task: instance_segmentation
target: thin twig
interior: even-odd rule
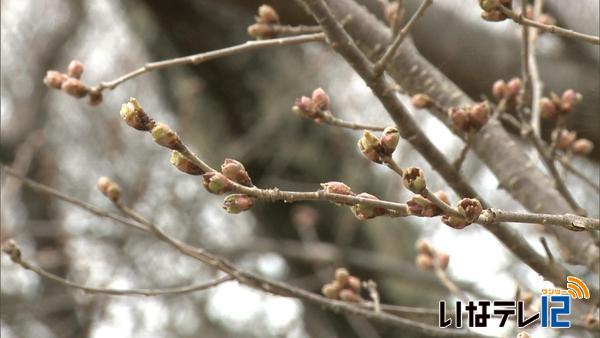
[[[340,119],[336,117],[329,111],[318,111],[316,116],[320,119],[318,123],[322,123],[343,128],[354,130],[360,130],[383,131],[385,127],[366,124],[358,123],[351,122]]]
[[[459,155],[453,163],[453,165],[457,171],[461,171],[460,170],[465,159],[472,142],[472,138],[470,133],[465,134],[465,141],[462,149]]]
[[[530,41],[529,28],[527,25],[522,25],[522,53],[521,57],[522,79],[522,96],[518,103],[519,107],[516,109],[522,110],[522,107],[527,105],[529,100],[530,90],[530,82],[531,74],[530,76],[529,54],[531,39]],[[522,13],[526,13],[527,1],[521,0],[522,9]]]
[[[112,90],[122,83],[153,70],[182,65],[196,65],[211,60],[244,52],[274,46],[282,46],[312,42],[321,42],[325,41],[325,37],[323,33],[315,33],[306,35],[254,41],[248,41],[242,44],[221,49],[197,54],[160,61],[147,63],[143,66],[111,81],[102,82],[92,88],[92,91],[101,91],[108,89]]]
[[[524,17],[523,13],[517,13],[506,7],[502,5],[498,5],[501,11],[515,22],[519,24],[537,28],[547,32],[565,37],[587,42],[597,45],[600,45],[600,38],[596,36],[581,33],[571,30],[559,27],[555,25],[550,25],[544,24],[540,22],[534,21]]]
[[[369,294],[370,297],[373,302],[373,308],[375,312],[381,312],[381,307],[379,294],[377,289],[377,285],[374,281],[369,279],[366,283],[365,281],[366,289],[368,290]]]
[[[219,285],[226,282],[235,279],[230,276],[225,276],[212,281],[194,284],[185,286],[169,288],[149,289],[121,289],[94,287],[87,286],[76,283],[63,278],[34,265],[20,256],[13,256],[15,258],[14,262],[27,270],[29,270],[39,275],[69,287],[82,290],[87,293],[94,294],[103,294],[115,296],[150,296],[173,295],[182,294],[205,290]]]
[[[529,64],[531,79],[532,96],[531,113],[531,118],[530,122],[534,133],[538,138],[541,134],[540,128],[540,101],[542,94],[543,84],[540,79],[539,70],[536,55],[536,48],[535,48],[538,35],[538,30],[533,30],[529,35],[530,46],[528,62]],[[533,8],[533,19],[535,22],[539,18],[543,4],[543,0],[535,0]]]
[[[547,241],[545,237],[540,237],[540,241],[542,244],[547,256],[549,261],[554,261],[554,258],[552,253],[548,245]]]
[[[403,176],[403,170],[391,156],[383,156],[382,159],[383,163],[396,173],[401,177]]]
[[[413,15],[405,26],[399,32],[381,58],[374,64],[373,69],[373,75],[377,77],[381,76],[390,61],[405,38],[408,34],[418,18],[423,15],[426,9],[432,4],[433,0],[423,0],[421,4],[417,10]]]

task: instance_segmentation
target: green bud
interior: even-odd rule
[[[230,187],[229,181],[223,174],[215,172],[210,172],[203,175],[203,185],[208,192],[219,195],[229,191]]]
[[[161,123],[156,123],[154,127],[152,128],[151,132],[154,142],[162,146],[166,147],[170,149],[178,149],[182,145],[181,141],[179,137],[168,125]]]
[[[377,163],[381,163],[380,154],[381,147],[379,143],[379,139],[369,131],[365,130],[362,136],[359,140],[357,144],[359,149],[364,156],[370,160]]]
[[[173,149],[171,157],[170,162],[178,169],[183,172],[192,175],[201,175],[205,174],[204,170],[203,170],[195,164],[189,160],[179,152]]]
[[[380,145],[383,150],[384,154],[391,155],[395,150],[398,144],[400,137],[399,130],[395,127],[386,127],[384,130],[380,139]]]
[[[225,209],[228,213],[237,214],[241,212],[246,211],[250,209],[254,206],[256,200],[254,197],[242,194],[233,194],[225,197],[223,205],[223,209]]]
[[[416,194],[420,194],[426,187],[426,182],[424,173],[421,169],[414,167],[410,167],[404,170],[402,182],[404,186],[411,191]]]
[[[464,198],[458,202],[457,208],[460,214],[464,216],[467,222],[471,223],[476,221],[483,210],[480,202],[476,199]]]

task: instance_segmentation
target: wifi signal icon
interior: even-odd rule
[[[573,299],[590,299],[590,293],[588,288],[586,284],[580,279],[576,277],[572,276],[567,276],[567,291]]]

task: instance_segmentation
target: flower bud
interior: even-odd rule
[[[92,106],[96,106],[100,104],[103,100],[103,96],[101,92],[96,90],[92,90],[89,94],[89,104]]]
[[[350,276],[349,271],[345,268],[337,268],[335,272],[335,279],[339,282],[341,286],[345,286],[348,285],[349,278]]]
[[[568,89],[562,94],[560,106],[563,112],[567,112],[571,111],[574,106],[582,100],[582,96],[581,94],[576,92],[572,89]]]
[[[313,111],[324,111],[329,109],[330,101],[330,99],[326,92],[321,88],[318,88],[313,91],[312,96],[311,98],[312,102]]]
[[[87,95],[89,91],[89,88],[79,80],[74,78],[68,78],[62,82],[61,89],[68,94],[77,98],[81,98]]]
[[[453,216],[443,215],[441,219],[443,223],[455,229],[462,229],[471,224],[464,219],[465,218]]]
[[[411,102],[414,107],[418,109],[424,109],[429,108],[432,106],[433,102],[429,96],[425,94],[419,93],[420,94],[413,95],[411,98]]]
[[[161,123],[156,123],[154,127],[152,128],[151,132],[154,142],[162,146],[166,147],[170,149],[177,149],[181,147],[182,143],[179,137],[168,125]]]
[[[562,150],[567,150],[573,143],[576,139],[576,135],[577,136],[575,131],[571,131],[571,132],[565,129],[561,129],[559,133],[556,129],[553,131],[552,135],[552,139],[555,140],[556,144],[556,148]]]
[[[202,176],[203,180],[202,181],[203,185],[208,192],[219,195],[224,193],[230,190],[230,183],[228,179],[222,174],[217,172],[208,172]]]
[[[258,12],[259,16],[256,19],[257,22],[274,25],[279,23],[279,17],[277,13],[272,7],[265,4],[264,4],[259,7]]]
[[[507,90],[506,86],[507,86],[505,81],[503,80],[498,80],[494,82],[492,89],[493,96],[498,99],[503,99],[506,94]]]
[[[192,175],[201,175],[205,174],[205,171],[195,164],[189,160],[179,152],[173,149],[170,161],[174,166],[178,169],[183,172]]]
[[[322,292],[325,297],[331,299],[338,299],[340,290],[336,284],[334,283],[327,283],[329,284],[325,284],[322,288]]]
[[[471,127],[478,131],[480,129],[488,122],[491,111],[489,105],[487,101],[485,101],[474,104],[468,112],[469,120]]]
[[[357,145],[362,154],[368,159],[372,161],[377,163],[381,163],[380,154],[380,148],[379,139],[369,132],[370,131],[365,130],[362,136],[359,140]]]
[[[434,265],[433,262],[432,256],[424,254],[420,254],[416,256],[415,261],[416,266],[421,270],[427,271],[429,270],[433,270]]]
[[[555,117],[557,112],[556,107],[556,106],[553,101],[546,97],[542,97],[539,102],[540,108],[540,114],[542,118],[550,119]]]
[[[253,186],[251,179],[245,168],[241,162],[231,159],[225,159],[224,163],[221,166],[221,172],[229,179],[237,183],[247,186]]]
[[[423,196],[419,194],[414,194],[410,200],[406,203],[411,214],[418,216],[427,217],[433,217],[441,214],[442,210],[437,207],[433,202]]]
[[[77,60],[72,60],[69,64],[67,73],[69,77],[70,77],[78,79],[80,78],[84,70],[84,64]]]
[[[414,167],[409,167],[404,170],[403,175],[402,182],[405,187],[409,190],[416,194],[420,194],[426,187],[426,182],[424,173],[421,169]]]
[[[442,252],[438,252],[437,255],[438,264],[441,270],[446,270],[449,264],[450,256],[447,254]]]
[[[415,246],[417,253],[426,255],[431,256],[432,256],[432,253],[431,248],[428,242],[422,239],[419,239],[415,244]]]
[[[260,40],[261,39],[268,39],[276,37],[278,33],[273,27],[267,24],[261,23],[251,24],[247,29],[247,33],[252,37]]]
[[[139,102],[136,98],[131,97],[128,103],[123,104],[121,107],[120,114],[122,118],[129,126],[134,128],[138,130],[146,131],[150,131],[154,127],[155,123],[145,112]]]
[[[385,213],[385,209],[378,207],[361,203],[351,206],[351,210],[356,217],[360,220],[364,220],[371,219],[377,216],[383,215]],[[370,194],[366,193],[359,193],[356,197],[376,200],[380,200],[378,198]]]
[[[353,302],[355,303],[360,301],[360,298],[353,290],[349,289],[344,289],[340,291],[339,296],[340,300],[348,302]]]
[[[44,83],[47,87],[52,88],[61,89],[62,83],[67,79],[66,75],[54,70],[51,70],[47,71],[46,75],[43,80]]]
[[[594,144],[589,140],[584,138],[580,138],[573,142],[571,146],[572,150],[575,154],[582,155],[587,155],[593,150],[594,146]]]
[[[348,285],[350,288],[350,289],[355,291],[356,292],[360,292],[362,285],[361,281],[358,277],[350,275],[348,279]]]
[[[228,213],[235,214],[251,209],[254,205],[256,200],[254,197],[248,195],[242,194],[233,194],[225,197],[223,205],[223,209],[225,209]]]
[[[345,195],[352,195],[352,192],[350,187],[345,184],[341,182],[333,181],[329,181],[331,182],[322,183],[320,184],[324,191],[328,193],[331,193]]]
[[[119,186],[113,181],[109,177],[103,176],[98,179],[97,183],[97,187],[99,191],[113,202],[117,202],[119,199],[121,194],[121,190]]]
[[[383,132],[380,138],[379,143],[384,154],[389,156],[394,152],[398,144],[400,137],[399,130],[395,127],[386,127]]]
[[[17,263],[21,261],[21,252],[14,239],[11,238],[3,242],[1,250],[6,254],[9,255],[12,261],[16,263]]]
[[[507,85],[507,93],[509,97],[516,97],[520,93],[522,86],[522,82],[520,78],[515,77],[510,80]]]
[[[302,116],[311,118],[315,116],[316,115],[314,111],[313,110],[313,104],[311,99],[305,96],[302,96],[302,97],[295,100],[295,103],[292,109],[295,113]]]
[[[507,16],[499,10],[494,9],[488,12],[485,11],[481,12],[481,18],[487,21],[493,22],[497,22],[505,20]]]
[[[453,128],[457,130],[467,132],[469,129],[469,119],[468,112],[464,108],[458,107],[452,107],[448,110],[448,114],[452,124]]]
[[[479,0],[479,4],[481,8],[482,9],[487,12],[489,12],[495,9],[499,6],[499,1],[497,0]]]
[[[460,214],[465,217],[466,221],[470,223],[477,221],[478,218],[483,210],[481,203],[476,199],[464,198],[458,202],[457,208]]]

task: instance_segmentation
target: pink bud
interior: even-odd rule
[[[498,99],[499,99],[503,98],[506,94],[507,90],[506,86],[506,82],[503,80],[497,80],[493,85],[492,90],[493,96]]]
[[[311,99],[312,99],[313,110],[316,111],[324,111],[329,109],[330,101],[329,97],[325,91],[321,88],[318,88],[313,91]]]
[[[571,146],[572,150],[575,154],[582,155],[587,155],[593,150],[594,146],[594,145],[590,140],[583,138],[579,139],[576,139]]]
[[[522,86],[522,82],[520,78],[515,77],[510,80],[507,85],[507,92],[508,96],[512,97],[516,97],[520,93]]]
[[[418,109],[423,109],[431,107],[433,102],[429,96],[425,94],[419,93],[420,94],[413,95],[411,99],[411,102],[414,107]]]
[[[62,84],[61,89],[68,94],[77,98],[81,98],[87,95],[89,91],[89,88],[79,80],[74,78],[67,78]]]
[[[542,97],[539,102],[540,106],[540,114],[542,118],[550,119],[555,117],[556,115],[556,107],[553,101],[546,97]]]
[[[351,195],[352,193],[351,188],[345,184],[341,182],[333,181],[329,181],[331,182],[321,183],[321,186],[325,192],[330,193],[346,195]]]
[[[258,11],[259,15],[257,19],[257,22],[274,25],[279,23],[279,17],[275,9],[270,6],[264,4],[259,7]]]
[[[78,79],[80,78],[84,70],[84,66],[80,61],[76,60],[72,60],[69,64],[67,73],[69,77],[75,78]]]
[[[63,82],[67,79],[66,75],[54,70],[50,70],[48,71],[47,71],[46,75],[43,80],[44,84],[50,88],[54,88],[59,89],[61,88]]]

